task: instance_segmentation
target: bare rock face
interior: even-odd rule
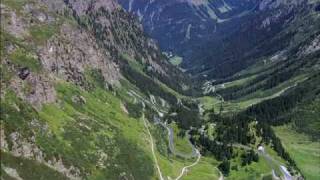
[[[296,6],[300,4],[301,4],[307,0],[264,0],[260,2],[259,6],[259,10],[263,10],[279,8],[281,6]]]
[[[26,73],[28,72],[23,72],[25,78],[26,79],[14,78],[10,83],[11,87],[19,97],[25,100],[32,105],[37,109],[41,108],[43,104],[50,103],[54,103],[56,100],[56,92],[52,83],[52,79],[49,78],[45,76],[36,74],[33,74],[29,72],[27,77],[25,77]],[[20,72],[19,76],[22,76]]]
[[[35,145],[31,143],[24,141],[21,136],[18,132],[14,132],[9,135],[10,142],[12,142],[11,152],[13,156],[20,157],[30,158],[35,157],[38,159],[42,156],[43,156],[42,153],[39,148]]]
[[[49,78],[48,79],[44,77],[39,75],[40,76],[35,75],[37,76],[31,76],[28,78],[28,82],[30,83],[32,88],[31,92],[27,97],[27,102],[28,100],[31,104],[35,104],[37,106],[41,106],[41,104],[46,103],[52,103],[56,101],[56,93],[54,88]]]
[[[310,54],[314,53],[318,51],[320,51],[320,35],[319,35],[313,39],[310,43],[305,46],[306,47],[301,48],[300,53],[299,53],[301,56]]]
[[[22,19],[17,16],[16,12],[12,11],[9,11],[4,5],[2,6],[1,7],[1,26],[6,28],[6,32],[8,32],[12,35],[16,37],[21,38],[28,35],[30,33],[27,31],[28,25]],[[6,18],[7,17],[9,18]]]
[[[273,13],[268,17],[267,17],[263,20],[260,28],[266,28],[276,22],[281,18],[287,15],[292,12],[293,9],[302,4],[306,1],[304,0],[264,0],[260,2],[259,6],[259,10],[262,11],[268,11],[272,10],[279,9],[279,10]],[[283,7],[280,9],[278,8]]]
[[[55,75],[57,75],[65,80],[73,82],[78,85],[83,86],[85,85],[85,79],[84,74],[87,69],[96,69],[100,70],[102,74],[105,81],[106,82],[111,85],[118,85],[120,76],[119,69],[116,64],[112,62],[109,54],[100,49],[95,40],[86,31],[78,29],[66,24],[61,27],[60,35],[55,37],[47,42],[46,46],[43,47],[39,52],[41,62],[44,68],[48,71]]]
[[[39,0],[40,1],[47,6],[49,11],[54,12],[62,13],[65,9],[66,7],[67,9],[66,3],[65,5],[64,0]]]

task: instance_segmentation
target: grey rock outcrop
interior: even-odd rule
[[[52,103],[56,102],[56,92],[54,88],[52,79],[49,77],[41,75],[30,73],[25,79],[25,80],[19,78],[15,78],[11,80],[10,85],[12,89],[18,96],[19,97],[25,100],[32,105],[37,109],[41,108],[43,104]]]
[[[84,74],[87,69],[96,69],[100,70],[103,76],[106,83],[111,85],[118,85],[120,77],[119,69],[116,64],[112,62],[109,54],[100,49],[93,37],[88,33],[84,30],[78,29],[67,24],[63,24],[61,28],[59,35],[49,40],[45,46],[39,50],[40,59],[42,64],[45,69],[51,73],[68,81],[74,82],[75,84],[83,86],[85,85],[85,78]]]

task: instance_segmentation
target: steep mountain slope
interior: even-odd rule
[[[188,72],[200,78],[208,79],[226,77],[234,74],[246,68],[266,56],[269,56],[283,50],[287,47],[298,46],[309,38],[315,38],[318,33],[319,25],[318,20],[317,1],[298,0],[292,1],[271,1],[267,0],[253,1],[172,1],[168,2],[164,1],[119,1],[128,11],[138,15],[143,23],[146,30],[152,37],[158,40],[164,51],[172,51],[176,54],[183,57],[182,67],[188,70]],[[313,24],[309,28],[308,24]]]
[[[261,1],[259,10],[250,14],[233,33],[228,36],[220,37],[214,39],[210,42],[194,50],[194,54],[193,58],[198,60],[190,63],[190,65],[194,65],[192,72],[198,74],[200,71],[205,77],[217,78],[232,75],[266,57],[271,56],[282,51],[291,51],[318,38],[319,30],[319,14],[315,9],[317,3],[304,1],[292,1],[285,3],[287,1],[279,1],[280,3],[276,5],[276,2],[262,6],[265,1]],[[204,52],[204,47],[211,50],[211,51]],[[195,66],[197,63],[202,64],[204,67]]]
[[[232,127],[229,132],[224,132],[224,139],[229,139],[228,141],[244,144],[250,141],[256,142],[250,133],[251,123],[257,122],[256,132],[262,134],[262,140],[258,143],[272,143],[272,146],[278,154],[289,162],[290,166],[302,173],[306,179],[318,179],[319,169],[317,165],[320,162],[309,159],[318,159],[320,145],[317,137],[319,136],[319,118],[317,118],[319,101],[319,66],[320,64],[318,44],[319,39],[318,35],[310,35],[305,32],[318,33],[317,29],[308,29],[315,26],[302,26],[301,29],[302,34],[297,33],[296,36],[301,38],[289,38],[290,45],[284,50],[262,58],[255,64],[230,77],[220,79],[206,82],[203,88],[205,92],[212,96],[218,97],[211,100],[205,99],[201,99],[202,103],[207,103],[204,107],[214,107],[216,113],[226,116],[231,116],[231,120],[227,119],[225,124],[221,125],[225,131],[228,126]],[[244,131],[234,137],[230,135],[236,133],[231,129],[246,126]],[[318,17],[307,15],[301,22],[307,22],[314,25],[318,22],[313,22],[311,17]],[[296,25],[291,28],[296,30]],[[314,11],[310,13],[316,15]],[[217,150],[211,150],[217,153]],[[214,122],[218,121],[213,119]]]
[[[164,0],[160,1],[146,0],[119,0],[119,3],[128,11],[137,15],[142,22],[148,34],[149,34],[159,42],[161,48],[166,51],[173,51],[182,55],[191,53],[190,45],[200,44],[203,41],[214,35],[218,35],[222,24],[227,21],[233,21],[233,27],[237,26],[236,20],[252,10],[253,10],[256,5],[256,0],[238,1],[240,0],[209,0]]]
[[[149,120],[156,113],[151,107],[156,105],[165,110],[170,103],[176,103],[177,99],[172,88],[183,93],[189,86],[188,78],[183,76],[181,72],[171,66],[152,41],[144,36],[140,25],[135,19],[124,12],[114,0],[88,1],[69,1],[23,0],[15,1],[7,0],[1,3],[1,179],[153,179],[157,177],[154,160],[151,153],[149,139],[143,122],[140,118],[142,114],[142,100],[147,105],[145,110]],[[170,163],[166,155],[161,163]],[[179,161],[177,167],[183,166]],[[171,163],[178,163],[175,159]]]

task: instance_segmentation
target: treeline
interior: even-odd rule
[[[311,100],[315,97],[320,93],[320,73],[317,73],[304,82],[298,85],[287,93],[281,96],[271,99],[264,101],[249,108],[246,111],[242,112],[242,114],[254,117],[260,122],[266,122],[270,125],[281,125],[288,122],[288,118],[280,118],[284,115],[297,106],[300,102]]]
[[[177,103],[170,108],[169,112],[167,117],[165,117],[169,122],[170,123],[171,121],[175,121],[179,127],[180,128],[186,130],[190,129],[190,127],[200,127],[200,126],[202,123],[203,122],[201,118],[200,119],[199,110],[197,105],[195,102],[182,99],[181,102],[182,103]]]
[[[244,166],[249,165],[253,162],[258,162],[259,160],[259,156],[258,154],[253,151],[255,150],[250,149],[252,150],[247,151],[241,155],[241,165]]]
[[[259,155],[252,150],[243,150],[240,155],[238,151],[234,151],[234,147],[238,144],[248,145],[249,144],[255,144],[255,138],[253,134],[249,124],[254,120],[247,116],[242,115],[238,116],[226,117],[212,113],[210,113],[209,118],[209,124],[211,123],[215,124],[215,130],[214,134],[207,134],[208,132],[203,129],[194,129],[190,131],[191,139],[192,142],[201,148],[201,153],[204,155],[210,154],[214,156],[217,160],[221,161],[218,167],[222,173],[227,177],[231,169],[236,171],[238,168],[237,166],[231,167],[230,160],[239,156],[241,160],[241,166],[245,166],[250,164],[259,160]],[[214,138],[211,137],[214,136]]]
[[[276,136],[271,127],[271,125],[282,125],[291,121],[290,116],[285,116],[288,114],[302,102],[307,102],[311,101],[320,94],[320,73],[317,73],[309,78],[304,82],[298,85],[290,91],[284,95],[276,98],[264,101],[258,104],[251,107],[245,111],[239,114],[252,117],[258,121],[256,132],[258,136],[262,137],[262,141],[268,144],[271,143],[273,148],[278,154],[280,156],[288,162],[289,162],[290,166],[298,170],[295,163],[289,155],[285,150],[281,143],[280,139]]]
[[[235,115],[231,117],[225,117],[218,115],[214,114],[210,114],[210,121],[215,123],[216,125],[216,131],[217,135],[216,140],[220,142],[229,143],[238,143],[246,145],[247,144],[254,143],[255,139],[250,133],[250,129],[249,124],[253,119],[245,115]]]
[[[240,144],[245,145],[256,144],[256,138],[253,132],[255,131],[257,136],[262,137],[261,143],[271,144],[271,147],[277,152],[279,156],[288,161],[291,167],[298,169],[295,163],[289,155],[285,150],[281,143],[280,139],[276,137],[270,125],[266,122],[261,122],[255,123],[254,127],[250,127],[250,124],[254,123],[254,118],[243,114],[238,114],[231,117],[225,117],[215,114],[210,115],[210,119],[209,123],[215,123],[215,129],[214,138],[210,138],[210,135],[198,129],[193,129],[190,133],[192,142],[201,148],[201,153],[205,155],[209,153],[213,155],[217,160],[221,161],[221,163],[218,167],[223,173],[226,177],[232,168],[232,170],[236,170],[239,168],[230,166],[230,160],[240,155],[241,162],[241,166],[249,165],[253,162],[258,162],[259,158],[258,154],[252,150],[245,150],[240,154],[236,153],[233,148]]]
[[[309,60],[301,59],[296,59],[288,61],[281,61],[273,66],[271,67],[272,71],[260,73],[258,76],[249,82],[241,85],[233,86],[229,88],[223,89],[218,90],[217,93],[223,96],[225,100],[230,100],[237,99],[244,96],[251,94],[259,90],[266,90],[271,89],[288,80],[298,74],[302,68],[308,68],[312,67],[319,61],[316,55],[312,55],[306,58]]]
[[[130,65],[124,65],[121,69],[122,74],[124,75],[126,79],[128,79],[131,83],[136,85],[141,91],[142,92],[148,96],[150,94],[161,97],[167,101],[171,104],[175,104],[177,102],[177,98],[172,94],[166,91],[164,91],[162,87],[149,77],[146,76],[130,67]]]
[[[269,124],[262,122],[257,125],[257,134],[262,137],[263,142],[264,142],[267,144],[272,144],[272,148],[276,151],[278,155],[288,162],[290,166],[289,166],[288,170],[292,172],[290,173],[295,173],[292,171],[292,167],[293,168],[299,171],[300,171],[293,159],[290,156],[288,152],[287,153],[283,146],[280,139],[277,137]]]
[[[218,160],[229,159],[232,157],[232,144],[236,144],[235,143],[247,145],[248,144],[255,144],[255,138],[251,132],[252,131],[249,126],[249,123],[252,122],[252,118],[242,115],[241,116],[225,117],[215,114],[211,114],[209,123],[214,123],[216,131],[215,134],[215,138],[211,140],[210,136],[204,133],[199,133],[198,130],[193,130],[189,133],[194,137],[198,137],[193,139],[193,141],[203,147],[203,153],[209,152],[213,154]]]
[[[317,95],[314,99],[314,100],[304,102],[298,105],[298,106],[293,112],[288,115],[288,117],[292,123],[293,127],[297,132],[306,134],[314,140],[316,140],[320,139],[320,126],[316,124],[320,123],[320,95]]]
[[[128,112],[130,117],[136,118],[140,118],[141,117],[143,113],[143,109],[142,104],[136,104],[128,102],[127,101],[124,105],[126,108]]]
[[[260,83],[268,77],[268,75],[261,75],[252,80],[248,83],[241,85],[232,86],[232,87],[224,89],[219,90],[215,93],[217,93],[224,97],[225,100],[230,100],[239,98],[249,94],[253,93],[262,88],[263,88],[264,84],[262,83]]]
[[[181,71],[174,67],[170,65],[170,70],[167,70],[172,74],[168,74],[156,73],[153,71],[148,70],[149,65],[147,64],[143,70],[147,75],[153,78],[155,78],[159,80],[163,83],[165,84],[172,89],[183,95],[195,97],[201,95],[202,89],[201,91],[201,86],[197,86],[191,82],[191,78],[186,74],[182,73]],[[184,89],[183,85],[188,87],[186,88],[188,89]],[[162,61],[167,61],[164,57]]]
[[[261,143],[271,144],[271,146],[278,154],[280,156],[288,162],[293,169],[298,169],[295,163],[285,150],[281,143],[280,139],[276,137],[271,127],[273,125],[279,125],[288,122],[287,118],[282,117],[287,114],[301,102],[312,100],[312,99],[320,94],[320,73],[317,73],[302,83],[293,88],[283,95],[276,98],[265,101],[251,107],[247,110],[234,115],[226,117],[210,112],[208,123],[213,123],[215,126],[214,139],[202,129],[194,129],[190,132],[193,143],[197,144],[200,147],[203,154],[209,153],[215,156],[216,159],[222,161],[219,167],[223,173],[228,173],[230,169],[230,164],[229,160],[235,156],[232,146],[236,144],[244,144],[242,145],[256,144],[256,136],[263,137]],[[241,164],[244,166],[258,160],[257,154],[251,151],[247,151],[241,155]]]

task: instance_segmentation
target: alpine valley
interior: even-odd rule
[[[8,180],[162,180],[320,180],[320,0],[1,0],[1,48],[0,75],[1,79],[0,132],[0,180]]]

